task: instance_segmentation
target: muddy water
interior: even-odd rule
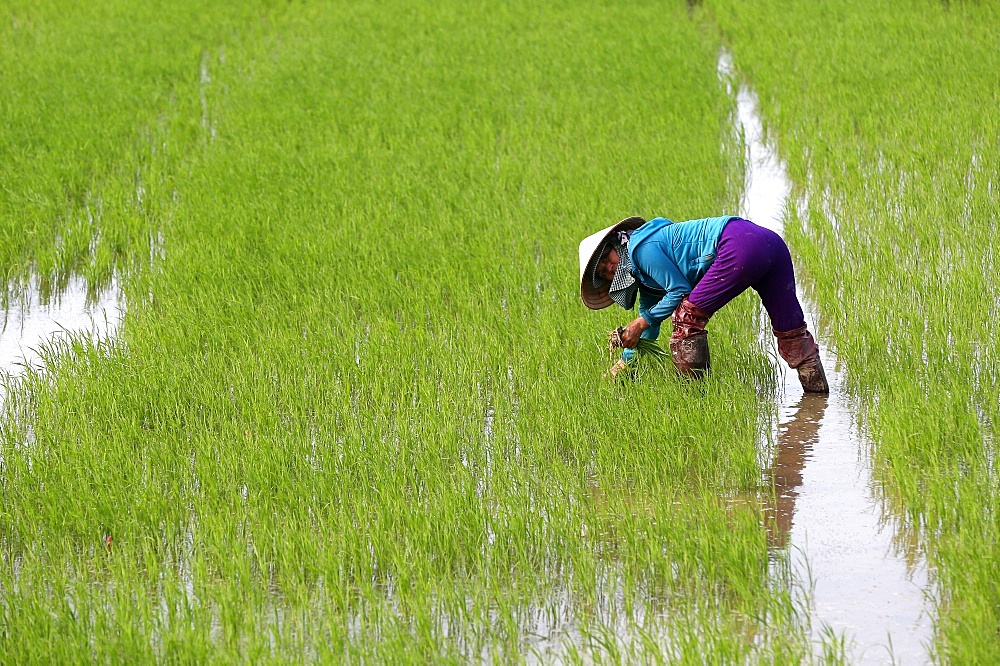
[[[37,291],[30,290],[18,298],[12,298],[8,310],[0,313],[0,371],[15,376],[22,374],[26,366],[37,368],[41,366],[40,348],[60,336],[83,333],[105,339],[115,335],[124,313],[124,305],[118,288],[114,286],[100,293],[93,299],[88,300],[86,284],[82,278],[72,278],[64,292],[43,301]]]
[[[844,389],[844,373],[828,340],[822,339],[822,320],[812,303],[803,301],[807,322],[814,334],[819,333],[823,361],[831,388],[830,396],[804,395],[792,370],[780,365],[779,413],[773,434],[774,449],[769,475],[774,481],[777,497],[771,529],[773,548],[790,548],[794,570],[812,586],[807,603],[811,611],[813,638],[818,642],[831,631],[845,640],[852,663],[928,663],[927,648],[933,635],[926,595],[929,589],[925,559],[911,546],[908,553],[899,546],[913,541],[893,532],[898,521],[887,520],[882,509],[881,493],[870,471],[869,444],[859,432],[857,416]],[[738,119],[745,141],[746,174],[740,215],[782,234],[784,207],[790,203],[790,181],[772,145],[766,142],[754,92],[747,86],[738,83],[730,53],[721,52],[718,67],[720,78],[736,96]],[[769,329],[761,332],[765,348],[775,349]]]

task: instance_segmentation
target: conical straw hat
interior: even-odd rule
[[[597,259],[596,255],[603,247],[606,240],[615,232],[622,230],[631,231],[645,224],[645,220],[640,217],[629,217],[586,238],[581,242],[579,248],[580,266],[581,298],[587,307],[595,310],[607,307],[614,303],[608,293],[610,283],[603,284],[599,287],[594,287],[592,276],[593,262]]]

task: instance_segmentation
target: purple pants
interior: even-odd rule
[[[774,330],[780,332],[790,331],[805,325],[804,315],[796,294],[793,268],[789,251],[781,237],[774,232],[742,219],[733,219],[725,227],[718,241],[716,258],[689,296],[690,301],[710,314],[714,313],[748,288],[752,288],[759,294]]]

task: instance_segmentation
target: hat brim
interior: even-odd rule
[[[620,231],[633,231],[647,222],[642,217],[630,217],[585,238],[580,244],[579,250],[580,264],[580,294],[584,304],[589,308],[595,310],[606,308],[614,303],[609,294],[610,282],[605,281],[601,286],[595,287],[591,276],[588,270],[597,253],[601,251],[605,243],[613,233]]]

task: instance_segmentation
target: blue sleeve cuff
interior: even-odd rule
[[[660,331],[660,324],[651,324],[648,328],[643,331],[640,337],[649,340],[655,340],[658,338]],[[631,362],[637,355],[636,350],[625,348],[622,353],[622,359],[627,363]],[[645,314],[641,315],[646,318]]]

